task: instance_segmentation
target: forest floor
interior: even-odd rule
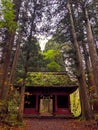
[[[74,119],[61,119],[57,118],[59,119],[36,119],[32,120],[34,119],[29,119],[25,120],[26,124],[26,126],[24,130],[98,130],[96,125],[93,121],[89,122],[85,121],[81,121]]]
[[[98,130],[98,129],[97,125],[95,121],[81,121],[77,119],[72,119],[56,118],[24,118],[24,127],[22,128],[11,127],[7,127],[1,128],[0,126],[0,130]]]

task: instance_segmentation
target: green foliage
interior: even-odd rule
[[[51,71],[51,68],[52,70],[52,71],[65,71],[66,70],[65,66],[64,57],[62,50],[61,46],[62,48],[62,44],[60,44],[52,39],[50,40],[49,40],[45,47],[44,56],[45,56],[45,60],[47,60],[48,67],[47,65],[48,70],[46,71]],[[54,67],[53,63],[54,64],[56,65],[55,68]],[[50,67],[53,67],[55,69],[54,70],[52,68]]]
[[[41,71],[43,66],[44,66],[43,54],[44,53],[40,52],[40,48],[36,38],[34,36],[31,41],[27,41],[24,45],[23,43],[23,46],[21,50],[18,64],[17,69],[17,78],[21,77],[19,76],[23,77],[24,73],[24,68],[23,70],[24,66],[27,67],[28,72],[29,71],[34,71],[38,72],[36,71]]]
[[[45,51],[52,50],[52,49],[56,50],[60,49],[60,44],[54,41],[52,40],[54,39],[52,39],[48,41],[45,47]]]
[[[51,49],[52,50],[48,50],[48,51],[44,53],[45,59],[52,60],[54,60],[56,56],[60,54],[60,51],[59,50],[55,50]]]
[[[70,95],[71,105],[71,111],[74,115],[75,116],[77,117],[78,116],[81,114],[81,109],[79,95],[79,91],[78,88],[75,92]]]
[[[61,50],[56,50],[50,49],[52,50],[49,50],[43,53],[46,64],[47,71],[53,72],[60,71],[64,70],[64,65],[63,67],[62,60],[64,62],[62,57],[63,57],[60,51]]]
[[[95,120],[98,121],[98,114],[95,114]]]
[[[55,86],[56,85],[60,86],[64,85],[62,86],[67,85],[72,85],[77,83],[72,82],[67,74],[66,75],[62,75],[54,74],[51,72],[45,72],[47,73],[41,72],[28,72],[26,80],[26,86]],[[20,79],[20,80],[15,83],[17,84],[22,84],[22,79]]]
[[[20,100],[19,96],[19,92],[18,94],[17,90],[10,90],[10,94],[9,95],[8,100],[1,100],[0,103],[0,116],[1,122],[5,123],[12,126],[20,124],[21,123],[17,122],[17,115],[19,103],[19,98]]]
[[[58,62],[53,61],[48,64],[47,65],[48,70],[50,70],[52,72],[60,71],[61,70],[61,66],[58,64],[56,63]]]
[[[1,9],[2,9],[0,13],[0,16],[2,20],[0,22],[0,28],[4,28],[4,27],[8,28],[9,31],[12,32],[17,28],[17,23],[15,21],[15,10],[13,9],[14,7],[14,5],[11,0],[1,0],[2,4]]]

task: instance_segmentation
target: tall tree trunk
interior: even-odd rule
[[[28,48],[25,61],[24,66],[24,72],[23,85],[21,88],[21,98],[20,102],[19,109],[17,117],[18,120],[22,122],[23,121],[23,117],[24,105],[25,91],[25,84],[26,78],[28,71],[28,64],[30,56],[30,52]],[[36,2],[35,0],[35,5],[33,14],[32,15],[32,20],[31,24],[30,33],[28,39],[28,43],[26,44],[31,44],[32,40],[32,31],[35,31],[34,21],[35,17],[36,12],[35,14],[36,8]]]
[[[82,57],[80,51],[79,45],[77,41],[76,31],[75,30],[73,18],[71,9],[70,4],[70,0],[67,0],[67,6],[69,13],[71,26],[73,39],[73,43],[74,47],[76,50],[76,58],[78,63],[77,64],[78,78],[79,84],[80,88],[79,86],[80,92],[81,106],[82,110],[82,114],[83,118],[86,118],[84,119],[89,120],[93,118],[93,115],[89,101],[89,99],[87,87],[85,76],[84,70],[83,68]]]
[[[19,57],[20,47],[21,37],[22,37],[19,33],[18,35],[18,41],[15,54],[13,63],[10,76],[9,81],[9,85],[13,84],[15,74],[16,68],[18,61]]]
[[[82,44],[82,46],[84,54],[84,58],[86,66],[87,77],[88,81],[88,85],[89,87],[88,88],[90,97],[90,101],[92,108],[93,108],[95,97],[96,99],[95,94],[96,96],[95,85],[94,76],[92,70],[91,63],[89,55],[89,53],[86,46],[87,44],[88,43],[83,41]]]
[[[29,58],[29,53],[27,53],[25,62],[24,67],[24,73],[23,80],[23,84],[21,88],[21,90],[20,103],[17,117],[18,121],[22,122],[23,120],[23,116],[24,112],[23,114],[24,110],[24,103],[25,95],[25,91],[26,79],[28,71],[28,65],[27,65]]]
[[[4,58],[3,69],[2,67],[3,71],[3,76],[1,85],[0,90],[0,98],[2,99],[6,99],[8,95],[9,88],[8,81],[8,75],[10,62],[12,49],[14,42],[15,31],[14,33],[11,33],[7,31],[6,36],[6,51],[4,55],[3,54]],[[14,9],[16,10],[15,14],[16,12],[16,17],[14,21],[17,22],[19,13],[19,11],[21,4],[21,0],[18,0],[16,3],[16,0],[13,0],[13,3],[15,3]]]
[[[93,90],[93,95],[95,92],[95,85],[94,76],[92,70],[91,63],[89,55],[89,53],[86,46],[87,44],[88,43],[83,41],[82,44],[82,46],[84,54],[84,58],[86,66],[86,69],[88,81],[88,85],[90,90]]]
[[[25,85],[26,77],[24,77],[23,80],[23,85],[22,85],[20,93],[21,93],[20,96],[20,103],[18,111],[18,113],[17,117],[18,121],[22,122],[23,120],[23,115],[24,109],[24,105],[25,93],[24,95],[25,91]]]
[[[83,8],[85,20],[86,29],[87,31],[87,37],[89,49],[91,60],[93,72],[95,81],[97,95],[98,97],[98,57],[95,45],[93,36],[90,23],[88,14],[87,9],[85,5],[85,3],[83,7]]]
[[[8,33],[10,34],[7,34],[9,38],[7,40],[7,50],[4,56],[5,57],[4,60],[3,66],[2,71],[3,69],[3,75],[1,76],[3,76],[1,85],[0,98],[2,99],[6,99],[6,98],[8,94],[9,87],[8,86],[8,74],[10,61],[11,53],[14,40],[14,32],[12,35],[12,33]]]

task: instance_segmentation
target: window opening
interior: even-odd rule
[[[68,96],[66,96],[68,95],[64,96],[61,95],[57,97],[57,102],[58,108],[68,108]]]
[[[25,97],[25,102],[24,107],[27,108],[35,108],[36,106],[36,96],[29,93],[30,94],[26,94]]]

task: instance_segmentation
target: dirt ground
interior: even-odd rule
[[[18,127],[20,128],[15,127],[3,126],[5,127],[0,126],[0,130],[98,130],[98,129],[97,125],[95,121],[81,121],[77,119],[72,119],[56,118],[24,118],[24,127]]]
[[[25,119],[25,126],[24,130],[98,130],[96,123],[93,121],[87,122],[89,121],[81,121],[74,119],[76,120],[72,119],[34,119],[30,118],[32,119]]]

